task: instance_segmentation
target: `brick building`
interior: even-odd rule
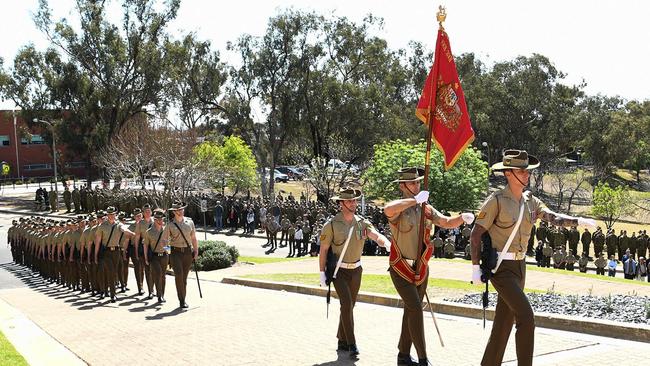
[[[2,110],[0,114],[0,160],[8,163],[11,169],[8,177],[0,177],[12,180],[23,178],[48,178],[54,176],[52,149],[41,137],[41,133],[46,127],[35,126],[30,129],[20,115],[19,111],[15,112],[15,118],[12,110]],[[57,143],[58,176],[74,176],[85,179],[88,168],[86,162],[70,153],[63,144]],[[23,131],[28,131],[31,135],[31,139],[27,136]]]

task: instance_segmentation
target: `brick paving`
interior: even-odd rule
[[[127,364],[132,365],[251,365],[255,364],[278,365],[393,365],[402,310],[360,303],[355,312],[359,344],[362,354],[358,362],[350,362],[343,353],[337,354],[335,348],[338,308],[334,302],[330,309],[330,317],[326,320],[324,298],[229,285],[208,281],[202,283],[204,298],[200,300],[194,283],[190,284],[188,296],[189,311],[177,311],[173,278],[168,278],[167,303],[162,305],[136,298],[131,293],[123,294],[115,305],[106,301],[98,302],[85,295],[76,295],[47,284],[23,270],[9,267],[10,271],[22,279],[28,287],[0,291],[0,297],[12,306],[19,309],[45,331],[91,365]],[[571,364],[580,365],[593,364],[594,355],[625,354],[641,363],[649,345],[537,328],[536,336],[536,365]],[[430,316],[426,313],[427,348],[436,365],[477,365],[489,335],[490,323],[485,331],[478,320],[438,315],[438,320],[446,345],[444,349],[440,347]],[[513,336],[504,360],[515,360]]]
[[[161,305],[135,297],[133,290],[119,296],[119,301],[115,304],[72,293],[43,282],[23,269],[12,265],[2,266],[27,286],[0,290],[0,298],[23,314],[64,346],[90,365],[240,365],[385,365],[394,364],[402,310],[367,304],[358,304],[355,314],[361,358],[355,362],[349,361],[345,354],[335,352],[338,307],[335,299],[330,309],[329,319],[325,318],[324,298],[221,284],[219,280],[225,276],[259,273],[300,273],[317,272],[316,257],[298,261],[274,263],[262,265],[241,265],[225,270],[200,273],[204,298],[199,300],[194,277],[190,275],[188,295],[189,311],[178,311],[173,278],[167,277],[166,304]],[[641,364],[650,348],[647,344],[538,328],[536,332],[535,365],[593,365],[603,363],[609,355],[616,355],[618,361],[625,355],[626,364]],[[440,347],[430,316],[425,314],[428,353],[436,365],[478,365],[492,324],[483,330],[481,320],[436,315],[447,347]],[[568,275],[529,271],[527,287],[545,289],[555,283],[555,291],[571,293],[587,293],[593,284],[593,294],[626,293],[648,294],[649,287],[633,283],[617,283]],[[470,272],[469,263],[460,259],[452,261],[432,261],[432,276],[467,280]],[[386,274],[387,257],[364,258],[364,273]],[[514,330],[505,356],[506,364],[515,365]],[[248,245],[253,254],[260,245],[253,239],[240,238],[242,247]],[[3,227],[0,231],[0,242],[4,242],[6,233]],[[130,285],[134,288],[134,279],[131,272]]]

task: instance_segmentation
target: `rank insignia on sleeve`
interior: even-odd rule
[[[487,214],[483,211],[479,212],[479,213],[477,217],[477,219],[483,219],[486,215]]]
[[[321,234],[320,239],[320,241],[324,241],[326,237],[326,234]]]

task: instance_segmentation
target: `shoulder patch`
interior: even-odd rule
[[[486,216],[486,212],[482,211],[480,213],[479,211],[479,215],[478,213],[477,219],[482,219]]]

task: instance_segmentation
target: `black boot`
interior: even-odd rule
[[[400,366],[416,366],[418,365],[418,361],[414,359],[408,354],[406,354],[398,353],[397,360],[397,365]]]
[[[347,343],[343,341],[339,340],[337,344],[337,351],[349,351],[349,349]]]
[[[358,348],[357,348],[356,344],[350,344],[348,346],[350,353],[350,357],[353,358],[357,358],[360,353]]]
[[[429,359],[425,358],[423,359],[419,359],[418,366],[429,366],[432,364],[427,360]]]

